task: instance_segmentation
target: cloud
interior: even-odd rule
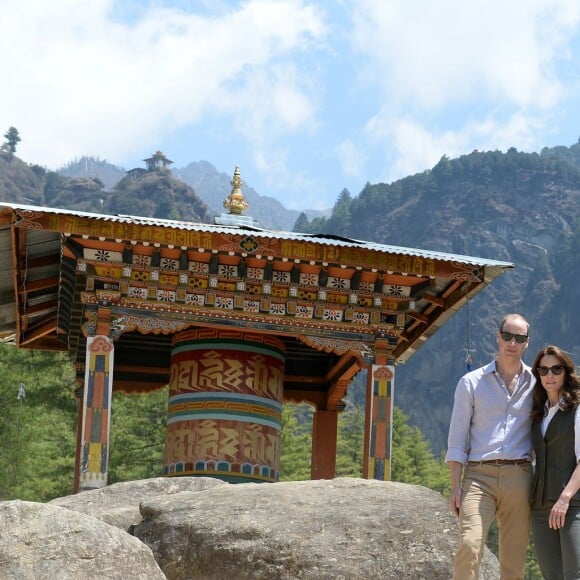
[[[562,84],[556,73],[556,62],[566,56],[565,49],[580,20],[580,5],[574,0],[475,0],[467,3],[454,0],[402,2],[384,2],[380,0],[359,0],[354,11],[353,44],[368,61],[368,69],[372,79],[381,79],[384,98],[394,106],[414,107],[420,110],[432,110],[469,99],[494,101],[503,100],[520,107],[551,107],[556,105],[563,93]]]
[[[367,156],[360,147],[350,140],[345,140],[335,147],[335,152],[341,165],[342,170],[345,175],[360,178],[362,178],[364,174],[363,172]]]
[[[370,114],[363,130],[367,138],[367,152],[379,149],[384,173],[378,179],[393,180],[431,168],[444,155],[455,157],[474,150],[505,150],[512,146],[527,152],[547,144],[546,138],[564,118],[564,106],[577,90],[574,44],[580,22],[580,4],[575,0],[475,0],[471,2],[417,0],[413,2],[370,0],[361,0],[352,5],[353,30],[351,41],[361,60],[361,81],[367,92],[377,89],[375,111]]]
[[[244,78],[232,83],[232,88],[223,92],[220,104],[221,111],[231,117],[233,126],[249,141],[254,144],[260,144],[277,139],[282,135],[299,131],[310,132],[317,123],[315,103],[300,78],[300,72],[293,63],[270,65],[267,70],[260,68],[248,71],[244,74]]]
[[[478,149],[540,149],[553,136],[560,137],[575,127],[578,105],[577,52],[580,4],[577,0],[439,0],[339,0],[331,5],[320,0],[108,0],[44,2],[40,0],[21,0],[13,10],[5,10],[0,21],[0,46],[4,82],[0,97],[0,134],[14,125],[23,137],[17,152],[25,160],[54,168],[82,155],[92,155],[129,167],[159,147],[178,164],[191,162],[193,154],[229,171],[239,163],[247,181],[263,195],[274,195],[293,205],[332,206],[337,193],[345,187],[354,192],[367,181],[393,179],[430,168],[445,154],[451,157]]]
[[[263,173],[266,186],[277,191],[276,198],[289,209],[326,209],[331,205],[322,195],[324,191],[319,179],[311,177],[304,171],[296,171],[289,168],[289,150],[284,148],[276,149],[258,149],[254,151],[253,161],[258,169]]]
[[[23,138],[18,152],[29,161],[54,167],[84,153],[115,159],[122,159],[185,124],[196,124],[208,118],[234,120],[230,125],[250,140],[263,133],[266,126],[281,133],[313,125],[315,107],[309,94],[308,71],[291,63],[292,57],[322,40],[325,33],[322,12],[299,0],[253,0],[227,10],[219,4],[219,16],[192,14],[173,8],[135,8],[130,20],[121,19],[118,5],[111,1],[95,0],[87,4],[72,0],[46,4],[39,0],[21,0],[16,10],[6,10],[0,22],[0,51],[3,61],[3,77],[8,80],[0,96],[0,126],[16,126]]]
[[[463,125],[455,129],[439,129],[430,127],[411,117],[393,117],[385,110],[370,120],[366,127],[367,135],[371,143],[385,143],[383,153],[385,158],[393,159],[386,174],[380,177],[386,181],[391,181],[432,168],[444,154],[453,159],[476,148],[481,151],[494,150],[506,150],[512,146],[522,150],[529,150],[533,145],[536,132],[544,128],[541,120],[516,113],[508,118],[504,118],[490,114],[481,121],[468,121]]]

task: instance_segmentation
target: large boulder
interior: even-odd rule
[[[96,578],[153,579],[166,577],[171,580],[221,580],[225,578],[281,580],[304,579],[393,579],[434,580],[451,578],[454,556],[459,538],[457,523],[442,495],[421,486],[352,478],[268,484],[228,484],[213,478],[178,477],[153,479],[123,483],[54,500],[48,504],[21,502],[0,502],[0,580],[16,578],[20,580]],[[497,579],[500,575],[497,559],[486,549],[480,576],[481,580]]]
[[[133,580],[160,580],[165,578],[148,547],[130,535],[93,517],[47,504],[14,500],[0,503],[0,578],[23,580],[78,580],[84,578],[92,578]]]
[[[74,510],[83,513],[94,516],[107,523],[128,531],[134,526],[142,522],[142,517],[139,508],[141,502],[153,496],[166,496],[185,491],[196,492],[222,485],[227,485],[224,481],[207,477],[187,477],[165,478],[161,477],[113,484],[103,488],[54,499],[50,504]]]
[[[427,580],[448,579],[452,576],[454,553],[458,543],[458,528],[445,500],[440,494],[421,486],[352,478],[338,478],[333,480],[216,486],[201,493],[183,492],[171,495],[151,497],[141,503],[142,523],[134,528],[134,534],[150,547],[166,576],[172,580],[198,578],[208,580],[225,578],[283,580],[298,578],[318,579],[331,578],[365,579],[370,578]],[[486,549],[480,579],[499,578],[497,559]]]

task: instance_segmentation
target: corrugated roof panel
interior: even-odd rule
[[[140,225],[145,225],[190,231],[198,231],[206,233],[237,234],[296,241],[308,242],[339,247],[349,247],[364,248],[372,251],[446,261],[454,261],[464,264],[483,266],[498,266],[502,268],[510,268],[515,266],[511,263],[469,256],[375,243],[322,234],[308,234],[243,227],[239,226],[226,226],[151,218],[146,217],[123,215],[112,216],[103,214],[97,214],[52,208],[0,203],[0,207],[9,207],[13,209],[35,211],[89,218],[98,220]]]
[[[39,230],[28,230],[27,235],[27,244],[30,253],[37,257],[51,255],[60,252],[61,244],[60,234],[54,232]]]

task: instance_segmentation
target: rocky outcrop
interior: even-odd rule
[[[143,574],[141,567],[153,557],[168,579],[263,579],[273,580],[342,578],[351,580],[372,578],[425,580],[450,579],[458,536],[457,524],[441,494],[420,486],[351,478],[316,481],[229,485],[215,479],[182,477],[173,479],[159,478],[120,484],[55,500],[46,505],[23,502],[0,502],[0,512],[20,515],[0,518],[5,524],[0,532],[0,571],[8,561],[13,569],[25,572],[0,578],[82,578],[80,565],[89,558],[94,566],[99,556],[110,568],[93,569],[92,577],[113,578],[121,571],[125,579],[164,577]],[[481,575],[482,580],[499,577],[497,559],[486,550]],[[69,576],[44,573],[42,564],[52,553]],[[31,513],[34,505],[34,522],[20,512]],[[109,543],[118,543],[117,551],[108,549]],[[31,575],[33,561],[40,575]]]
[[[213,478],[180,477],[176,478],[153,478],[144,480],[118,483],[96,490],[55,499],[48,503],[70,509],[96,517],[104,522],[128,531],[144,521],[140,511],[140,503],[154,497],[170,496],[177,493],[186,491],[195,492],[206,490],[216,486],[227,485],[224,481]]]
[[[0,580],[77,580],[87,578],[135,580],[139,579],[154,580],[165,578],[149,547],[130,535],[91,516],[60,508],[53,505],[15,500],[0,503]]]

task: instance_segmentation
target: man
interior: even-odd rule
[[[479,568],[489,528],[496,516],[498,523],[501,580],[523,579],[530,524],[529,492],[531,479],[531,423],[532,393],[535,380],[529,367],[522,360],[529,338],[529,324],[520,314],[509,314],[502,321],[497,332],[498,354],[489,364],[464,375],[457,384],[450,426],[446,459],[450,466],[451,486],[450,507],[459,520],[461,541],[455,557],[454,580],[476,580],[479,576]]]

